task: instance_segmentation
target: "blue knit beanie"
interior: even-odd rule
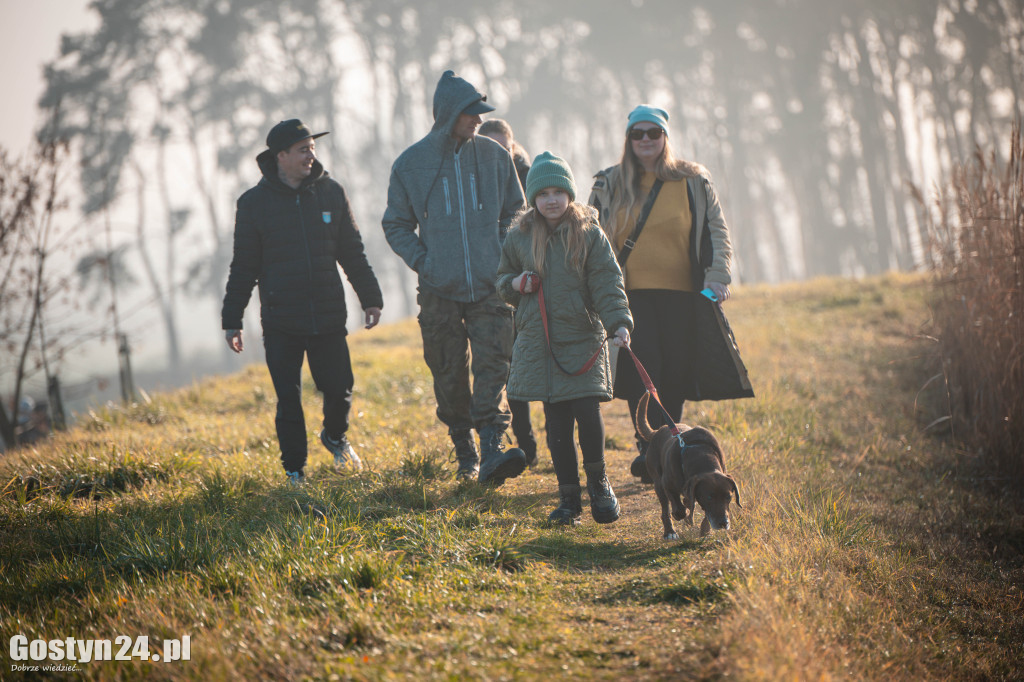
[[[575,201],[576,195],[576,187],[572,171],[564,160],[545,150],[534,159],[526,178],[526,192],[527,204],[532,206],[536,195],[542,190],[549,187],[555,187],[566,190],[570,197],[570,201]]]
[[[628,122],[626,130],[627,135],[631,128],[637,123],[642,121],[654,123],[663,129],[668,136],[669,132],[668,124],[669,115],[665,110],[645,104],[640,104],[628,115]]]

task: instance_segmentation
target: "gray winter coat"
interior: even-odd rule
[[[558,227],[549,242],[545,256],[545,272],[542,278],[552,348],[563,368],[571,372],[579,371],[597,350],[601,349],[600,357],[590,370],[579,376],[570,376],[556,366],[548,350],[541,318],[538,296],[534,293],[522,295],[512,287],[511,281],[524,271],[536,272],[532,251],[532,236],[521,231],[518,227],[511,230],[503,247],[497,282],[498,293],[506,302],[516,307],[515,321],[517,333],[513,349],[507,393],[511,400],[559,402],[582,397],[596,397],[603,401],[612,399],[612,384],[608,348],[604,338],[622,327],[632,331],[632,319],[623,285],[622,275],[608,239],[596,224],[586,228],[586,261],[582,275],[565,262],[564,224]]]
[[[434,126],[428,135],[404,151],[393,164],[388,192],[388,201],[382,224],[389,245],[419,276],[419,288],[447,299],[465,302],[480,301],[494,292],[494,282],[503,240],[513,218],[525,203],[511,156],[501,145],[485,136],[475,136],[456,151],[456,142],[451,133],[460,113],[468,106],[484,97],[473,86],[447,70],[440,79],[434,95]]]

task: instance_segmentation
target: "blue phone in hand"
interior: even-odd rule
[[[718,299],[712,289],[708,288],[704,288],[700,293],[711,301],[714,302],[718,302]]]

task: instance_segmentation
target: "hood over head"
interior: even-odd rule
[[[442,75],[435,90],[433,102],[433,113],[435,121],[431,132],[440,132],[446,135],[450,135],[460,114],[471,105],[478,104],[480,109],[479,113],[495,110],[492,106],[486,103],[486,96],[480,92],[470,83],[456,74],[451,70],[447,70]]]

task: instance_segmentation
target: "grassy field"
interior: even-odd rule
[[[928,328],[927,281],[914,275],[858,281],[821,280],[789,286],[741,288],[726,307],[757,393],[756,399],[688,405],[683,418],[717,433],[742,493],[743,509],[732,508],[733,529],[700,539],[696,528],[683,527],[679,541],[663,541],[656,495],[627,474],[633,451],[629,416],[619,400],[605,405],[610,477],[623,508],[620,522],[600,527],[587,516],[576,529],[548,527],[546,517],[556,503],[556,482],[544,447],[540,466],[496,490],[454,483],[447,436],[434,417],[430,377],[422,361],[416,322],[402,322],[350,337],[358,385],[351,438],[368,467],[358,475],[335,474],[317,440],[319,398],[307,378],[305,397],[312,455],[303,489],[289,488],[280,469],[273,428],[274,392],[262,365],[125,408],[103,408],[45,446],[0,458],[0,679],[20,676],[11,659],[11,636],[39,639],[147,637],[155,652],[164,640],[190,636],[191,661],[78,662],[76,675],[91,679],[663,679],[826,680],[1019,679],[1024,669],[1024,518],[1019,498],[1008,496],[942,433],[944,396]],[[28,476],[43,486],[26,496]]]

